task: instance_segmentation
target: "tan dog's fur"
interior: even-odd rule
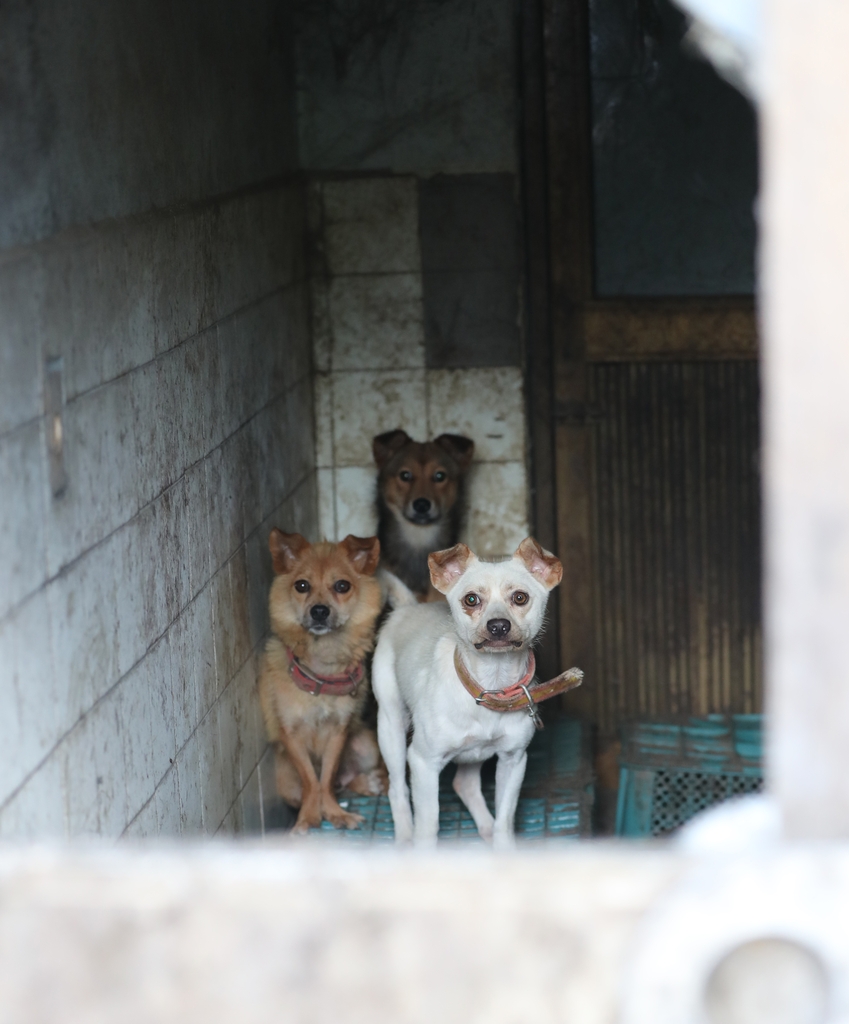
[[[337,827],[355,828],[362,818],[341,808],[334,791],[339,784],[357,792],[374,795],[386,791],[386,777],[373,731],[363,727],[361,717],[371,686],[365,675],[355,695],[313,695],[298,688],[290,675],[286,646],[312,673],[324,676],[339,675],[362,661],[373,648],[376,622],[381,610],[381,589],[374,575],[380,554],[377,538],[348,537],[339,544],[322,543],[310,545],[302,536],[272,530],[269,541],[276,575],[271,588],[269,602],[272,631],[261,666],[259,692],[268,738],[275,745],[278,794],[291,806],[300,808],[295,832],[318,826],[323,817]],[[312,633],[311,608],[318,604],[330,607],[329,630],[321,635]],[[351,588],[344,594],[334,590],[337,581],[347,581]],[[303,594],[294,588],[305,580],[310,590]]]

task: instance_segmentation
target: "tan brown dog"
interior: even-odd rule
[[[464,478],[474,455],[474,441],[462,436],[447,433],[425,443],[415,442],[401,429],[379,435],[373,439],[373,455],[378,468],[378,534],[381,546],[381,565],[397,576],[421,600],[442,599],[431,585],[427,558],[431,552],[448,548],[457,543],[463,510],[463,492]]]
[[[298,534],[285,534],[274,528],[269,539],[275,574],[269,600],[273,636],[268,641],[260,673],[259,694],[269,740],[276,745],[276,775],[279,795],[289,804],[300,809],[294,831],[300,832],[319,825],[323,817],[337,827],[355,828],[363,818],[344,810],[337,801],[335,788],[343,785],[357,792],[375,795],[386,791],[386,774],[381,761],[374,732],[362,726],[361,715],[371,689],[363,661],[374,645],[375,625],[381,609],[381,589],[374,577],[381,549],[377,538],[346,537],[341,543],[311,544]]]

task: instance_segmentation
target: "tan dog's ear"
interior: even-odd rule
[[[465,472],[471,463],[474,454],[475,446],[474,441],[461,435],[446,434],[439,435],[433,442],[445,451],[453,458],[461,472]]]
[[[562,581],[563,569],[560,559],[544,549],[534,538],[528,537],[521,542],[514,555],[523,562],[528,570],[549,590],[556,586]]]
[[[376,436],[373,440],[373,456],[378,468],[382,468],[401,448],[412,440],[403,430],[397,429]]]
[[[378,565],[380,553],[380,543],[377,537],[361,538],[349,534],[340,544],[352,565],[360,575],[373,575]]]
[[[470,564],[476,557],[470,549],[463,543],[459,543],[451,548],[431,553],[428,557],[428,563],[431,581],[436,590],[444,594],[448,592],[454,584],[464,573]]]
[[[274,572],[278,575],[282,575],[291,571],[305,550],[312,546],[301,534],[287,534],[274,527],[269,535],[269,547],[272,557]]]

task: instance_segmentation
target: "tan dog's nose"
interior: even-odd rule
[[[506,619],[492,619],[487,622],[487,629],[489,633],[493,638],[498,639],[504,638],[510,633],[511,627],[510,621]]]
[[[310,610],[310,614],[313,620],[320,624],[325,623],[330,614],[330,609],[328,606],[321,604],[316,604]]]

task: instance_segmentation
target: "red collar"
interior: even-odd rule
[[[493,711],[506,712],[524,709],[530,715],[537,729],[542,729],[542,722],[536,707],[537,703],[569,690],[581,684],[583,677],[583,672],[575,667],[546,682],[533,681],[535,670],[535,661],[533,653],[529,652],[528,668],[526,674],[515,683],[500,690],[485,690],[470,674],[462,658],[459,648],[455,648],[454,665],[459,679],[478,705]]]
[[[303,691],[316,695],[355,695],[358,687],[364,676],[364,664],[360,662],[346,672],[341,674],[329,676],[322,676],[313,673],[303,665],[294,654],[292,650],[286,647],[291,677],[296,686]]]

